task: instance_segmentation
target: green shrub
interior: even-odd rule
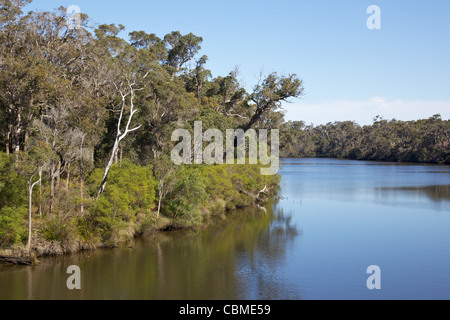
[[[227,205],[226,201],[221,199],[211,200],[208,206],[211,215],[220,215],[224,214],[226,210]]]
[[[101,243],[101,236],[97,230],[94,230],[90,222],[90,220],[85,217],[77,218],[75,223],[76,227],[76,231],[78,236],[81,241],[82,248],[87,249],[95,249],[98,244]]]
[[[188,225],[193,225],[193,226],[201,224],[202,220],[202,208],[208,201],[209,197],[206,191],[205,179],[202,175],[199,167],[188,166],[184,166],[179,168],[176,174],[176,183],[174,188],[167,200],[168,211],[176,218],[181,220]]]
[[[56,218],[46,221],[41,228],[40,232],[44,239],[48,241],[57,241],[62,244],[66,244],[72,242],[75,238],[75,226],[72,219],[63,220],[62,218],[56,216]]]
[[[24,178],[20,176],[15,172],[14,168],[14,164],[13,157],[9,156],[2,152],[0,152],[0,208],[5,207],[21,207],[27,203],[27,184]]]
[[[0,210],[0,247],[6,248],[19,243],[23,242],[27,237],[27,227],[25,218],[27,214],[27,210],[26,207],[15,208],[5,207]]]
[[[135,222],[139,214],[149,214],[155,206],[156,196],[156,188],[157,184],[152,173],[151,167],[144,167],[136,165],[128,161],[124,161],[119,165],[114,165],[110,171],[105,191],[99,199],[91,205],[89,219],[93,228],[103,234],[104,238],[110,238],[114,236],[113,232],[121,222]],[[91,196],[95,196],[103,175],[104,169],[96,169],[88,180]]]

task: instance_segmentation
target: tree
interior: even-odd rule
[[[174,186],[175,181],[174,177],[175,171],[173,164],[168,157],[163,157],[155,161],[153,168],[154,175],[158,183],[158,202],[157,219],[159,218],[161,211],[162,203],[165,198],[172,190]]]
[[[116,138],[114,144],[108,164],[106,166],[102,181],[98,191],[97,200],[103,192],[104,192],[109,172],[111,169],[120,146],[120,142],[130,133],[140,129],[142,125],[140,125],[134,128],[130,129],[130,126],[134,116],[138,111],[138,109],[135,109],[134,103],[135,95],[136,90],[141,90],[135,88],[136,84],[135,82],[131,82],[127,77],[126,84],[122,83],[122,87],[118,87],[121,85],[114,82],[114,85],[119,93],[121,97],[122,103],[120,114],[117,124]],[[129,97],[130,109],[128,119],[124,128],[122,128],[122,121],[125,115],[126,108],[127,104],[127,97]],[[129,86],[125,89],[123,86]]]
[[[154,34],[148,34],[143,31],[136,31],[129,34],[132,46],[147,54],[147,58],[153,63],[156,63],[166,61],[168,53],[168,50],[163,40],[162,40]]]
[[[186,88],[188,92],[194,92],[199,102],[206,92],[205,88],[209,78],[212,76],[211,71],[204,68],[205,65],[208,59],[205,55],[196,61],[196,65],[194,69],[188,71],[184,76],[186,83]]]
[[[245,101],[247,97],[247,92],[242,87],[237,78],[239,72],[238,67],[225,77],[216,77],[208,86],[207,95],[217,100],[218,105],[213,109],[217,112],[220,112],[225,116],[235,120],[238,127],[241,123],[248,120],[250,116],[248,106]]]
[[[27,250],[31,250],[32,238],[32,208],[33,190],[36,185],[42,181],[43,170],[46,170],[51,159],[51,150],[48,145],[45,144],[40,141],[36,141],[36,143],[30,146],[29,151],[18,154],[18,169],[21,174],[26,177],[28,186],[28,237]],[[36,180],[36,175],[39,178]]]
[[[254,103],[254,113],[250,121],[245,126],[245,131],[250,129],[265,115],[271,112],[275,112],[281,108],[282,102],[289,102],[289,98],[300,98],[304,92],[303,81],[297,78],[295,74],[290,75],[286,77],[278,76],[277,73],[272,73],[259,84],[255,87],[254,92],[250,95],[249,100]]]
[[[175,31],[165,36],[164,41],[169,47],[168,57],[166,62],[173,80],[175,77],[181,70],[186,63],[192,60],[201,48],[201,44],[203,40],[201,37],[198,37],[191,33],[183,36],[179,31]]]

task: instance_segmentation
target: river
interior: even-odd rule
[[[267,207],[267,214],[258,209],[246,209],[231,213],[226,220],[215,221],[203,231],[180,231],[162,234],[137,240],[132,248],[123,247],[41,259],[41,265],[30,267],[0,266],[0,299],[171,299],[203,300],[216,299],[407,299],[450,299],[450,166],[408,165],[323,159],[283,159],[281,187],[278,194]],[[67,268],[75,264],[81,268],[81,290],[69,291],[66,286]],[[366,284],[368,277],[367,268],[373,264],[381,268],[381,290],[369,290]]]

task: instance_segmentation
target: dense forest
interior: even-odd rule
[[[182,34],[176,30],[162,37],[142,31],[129,32],[127,41],[118,35],[126,29],[123,25],[110,24],[94,25],[85,14],[79,14],[79,26],[68,24],[66,9],[62,7],[52,12],[42,11],[26,13],[26,6],[32,0],[0,0],[0,148],[0,248],[13,248],[13,254],[19,255],[21,250],[39,255],[69,252],[105,246],[113,246],[146,231],[177,226],[197,226],[210,217],[239,207],[263,204],[269,190],[278,185],[280,176],[261,176],[259,165],[174,166],[170,158],[174,143],[170,137],[175,129],[183,128],[192,132],[195,121],[203,121],[204,127],[218,130],[235,129],[278,128],[282,121],[281,103],[303,95],[303,82],[295,75],[281,75],[274,73],[264,76],[251,93],[247,92],[238,80],[238,70],[232,70],[228,75],[214,77],[206,67],[208,57],[200,54],[203,39],[193,34]]]
[[[442,120],[441,115],[435,115],[428,119],[413,121],[384,120],[380,117],[375,117],[373,125],[361,126],[351,121],[331,123],[319,126],[307,125],[303,122],[289,122],[282,124],[280,148],[282,157],[324,157],[357,160],[367,160],[399,162],[450,164],[450,120]]]

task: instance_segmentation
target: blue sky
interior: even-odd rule
[[[269,1],[263,0],[193,1],[95,0],[35,0],[27,9],[39,9],[50,10],[59,6],[77,5],[97,23],[120,23],[126,26],[126,34],[137,29],[162,36],[175,30],[185,33],[192,32],[204,38],[201,54],[209,56],[208,68],[212,70],[214,76],[226,75],[238,65],[242,82],[249,90],[257,83],[261,71],[265,74],[275,71],[286,74],[295,73],[304,80],[306,96],[286,106],[286,119],[318,124],[339,120],[355,120],[362,124],[370,123],[377,114],[389,119],[412,120],[431,116],[439,112],[446,119],[450,119],[450,0],[425,0],[287,0]],[[378,5],[381,10],[381,30],[369,30],[365,24],[370,15],[366,11],[370,5]]]

